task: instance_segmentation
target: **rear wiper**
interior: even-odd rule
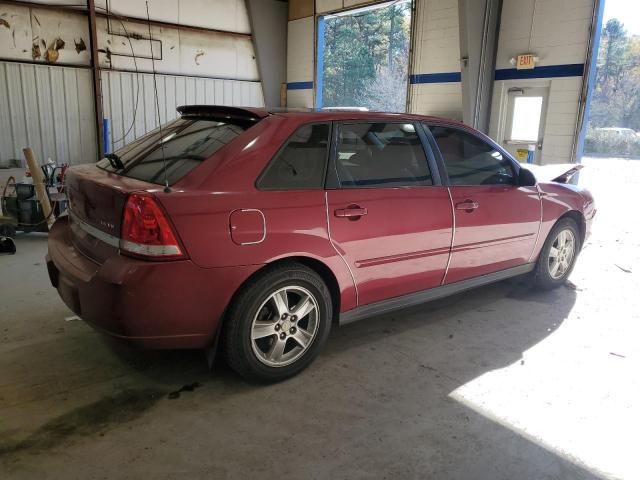
[[[119,170],[124,169],[124,165],[122,161],[118,155],[114,153],[109,153],[105,155],[105,157],[109,162],[113,169]]]

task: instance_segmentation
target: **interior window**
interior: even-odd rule
[[[540,122],[544,97],[540,96],[529,96],[527,97],[515,97],[513,103],[513,115],[510,136],[509,140],[520,141],[526,141],[537,144],[539,136]]]
[[[336,162],[336,173],[340,186],[349,188],[415,186],[433,185],[432,180],[422,145],[412,123],[344,123],[341,127],[338,142]]]
[[[270,163],[258,181],[257,186],[262,189],[275,190],[307,189],[322,188],[324,183],[324,174],[328,148],[330,127],[328,123],[307,124],[301,127],[292,135]]]
[[[514,171],[511,161],[503,156],[501,152],[479,138],[467,132],[453,128],[438,126],[431,126],[430,129],[435,139],[443,158],[451,184],[456,185],[483,185],[516,184]]]

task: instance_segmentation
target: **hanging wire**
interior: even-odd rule
[[[116,17],[120,24],[127,38],[130,48],[134,64],[136,83],[136,98],[134,107],[133,116],[131,124],[125,133],[118,139],[112,140],[112,145],[124,140],[134,127],[136,121],[138,109],[140,92],[140,83],[138,67],[136,57],[130,36],[122,20]],[[110,13],[109,6],[109,0],[107,0],[105,10],[108,16]],[[107,18],[107,22],[109,22],[109,16]],[[104,111],[104,103],[102,107]]]
[[[117,15],[112,14],[109,8],[109,2],[106,0],[105,7],[95,6],[96,9],[103,10],[107,15],[107,24],[109,25],[110,18],[115,18],[120,24],[128,40],[134,64],[134,68],[136,77],[136,100],[134,108],[132,123],[124,134],[118,139],[112,140],[112,144],[114,144],[124,140],[134,127],[137,116],[139,101],[140,85],[140,81],[139,77],[140,73],[138,67],[135,52],[130,37],[122,19]],[[87,7],[87,4],[66,4],[65,7]],[[104,102],[102,105],[104,111]],[[104,101],[102,97],[100,101]]]
[[[164,178],[165,187],[164,189],[165,193],[170,192],[164,147],[164,139],[162,134],[162,130],[160,112],[159,97],[158,99],[157,85],[155,63],[155,59],[153,51],[153,44],[151,30],[151,24],[149,10],[148,0],[145,0],[148,24],[149,40],[151,51],[152,68],[155,99],[157,116],[158,125],[160,136],[160,146],[162,155]]]

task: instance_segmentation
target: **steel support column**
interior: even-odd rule
[[[460,38],[462,88],[463,106],[463,120],[468,124],[488,134],[491,103],[500,20],[502,5],[502,0],[459,0]]]
[[[95,0],[87,0],[89,27],[90,45],[94,100],[96,131],[98,134],[97,142],[98,146],[99,158],[103,157],[105,153],[103,145],[103,116],[102,103],[101,80],[101,72],[99,63],[96,21],[96,17]]]

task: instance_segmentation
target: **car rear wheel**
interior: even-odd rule
[[[321,278],[313,271],[302,265],[293,263],[268,269],[249,282],[236,297],[229,310],[224,331],[224,350],[227,361],[231,368],[249,381],[266,383],[281,381],[296,374],[305,368],[315,359],[329,334],[332,315],[332,303],[330,293]]]
[[[580,236],[575,221],[569,218],[565,218],[558,221],[549,234],[541,252],[536,266],[535,277],[535,282],[538,287],[545,289],[550,289],[558,287],[564,283],[573,269],[580,249]]]

